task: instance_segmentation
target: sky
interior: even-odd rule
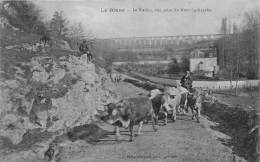
[[[60,0],[49,0],[45,1],[41,0],[36,0],[35,3],[42,11],[45,20],[50,19],[55,11],[63,11],[65,17],[69,20],[70,24],[76,24],[81,22],[86,33],[90,33],[97,38],[134,37],[157,36],[191,35],[208,34],[214,34],[219,33],[221,22],[221,18],[226,17],[233,23],[239,24],[243,23],[243,13],[260,7],[260,0],[180,0],[84,0],[72,0],[68,1]],[[123,9],[123,12],[110,12],[111,7],[113,9]],[[139,11],[139,8],[145,9],[145,11]],[[181,9],[189,9],[185,11]],[[133,8],[138,10],[133,11]]]

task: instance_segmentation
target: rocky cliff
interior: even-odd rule
[[[95,116],[98,112],[98,110],[102,110],[104,104],[114,101],[117,97],[113,90],[114,85],[110,80],[104,69],[97,67],[93,63],[88,63],[85,55],[78,57],[72,55],[68,55],[59,57],[52,57],[51,55],[45,56],[36,56],[29,59],[29,61],[13,63],[10,67],[2,67],[1,71],[0,90],[0,136],[5,137],[11,140],[13,144],[17,144],[23,140],[23,136],[28,132],[37,128],[42,132],[46,131],[53,132],[65,131],[73,127],[89,123],[95,120]]]

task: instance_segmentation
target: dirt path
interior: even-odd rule
[[[158,161],[162,162],[166,161],[171,162],[228,162],[245,161],[231,153],[231,149],[223,145],[217,138],[227,138],[217,132],[213,132],[210,128],[210,122],[204,118],[198,123],[191,120],[191,115],[179,116],[175,123],[169,122],[168,126],[161,126],[162,123],[159,123],[158,132],[153,132],[150,123],[143,126],[143,134],[135,138],[134,137],[134,142],[128,142],[129,136],[129,131],[121,128],[122,140],[119,142],[115,141],[115,135],[110,135],[104,139],[102,139],[94,145],[90,145],[82,146],[79,151],[76,152],[72,150],[63,150],[61,161],[94,162],[112,162],[123,161],[127,162],[136,161],[147,161],[151,162]],[[121,90],[128,91],[132,93],[138,92],[138,89],[127,83],[123,83],[118,87],[120,92]],[[112,131],[112,127],[101,126],[103,128]],[[135,130],[137,131],[137,126],[135,126]]]
[[[224,146],[212,136],[212,134],[205,129],[204,125],[190,120],[190,117],[184,116],[179,117],[176,123],[170,123],[166,126],[159,126],[159,131],[155,133],[152,130],[150,124],[143,126],[143,134],[135,138],[133,142],[128,142],[129,136],[128,131],[122,129],[122,139],[119,143],[114,140],[114,135],[110,135],[109,137],[102,140],[95,145],[84,148],[79,152],[72,154],[68,152],[62,161],[71,161],[84,162],[88,161],[95,162],[109,162],[124,161],[128,162],[133,161],[148,161],[152,162],[157,161],[182,162],[232,162],[236,157],[231,153],[230,149]]]

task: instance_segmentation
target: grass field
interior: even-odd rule
[[[253,87],[255,88],[239,88],[237,91],[237,95],[235,95],[235,91],[234,89],[230,90],[219,90],[214,92],[214,96],[219,99],[218,100],[227,105],[237,106],[243,109],[247,110],[257,110],[259,107],[259,92],[258,87]]]

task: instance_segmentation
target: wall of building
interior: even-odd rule
[[[212,57],[214,58],[191,58],[190,61],[190,71],[193,72],[200,71],[198,70],[208,71],[212,72],[214,69],[214,65],[216,69],[215,73],[216,71],[217,73],[217,57]]]

